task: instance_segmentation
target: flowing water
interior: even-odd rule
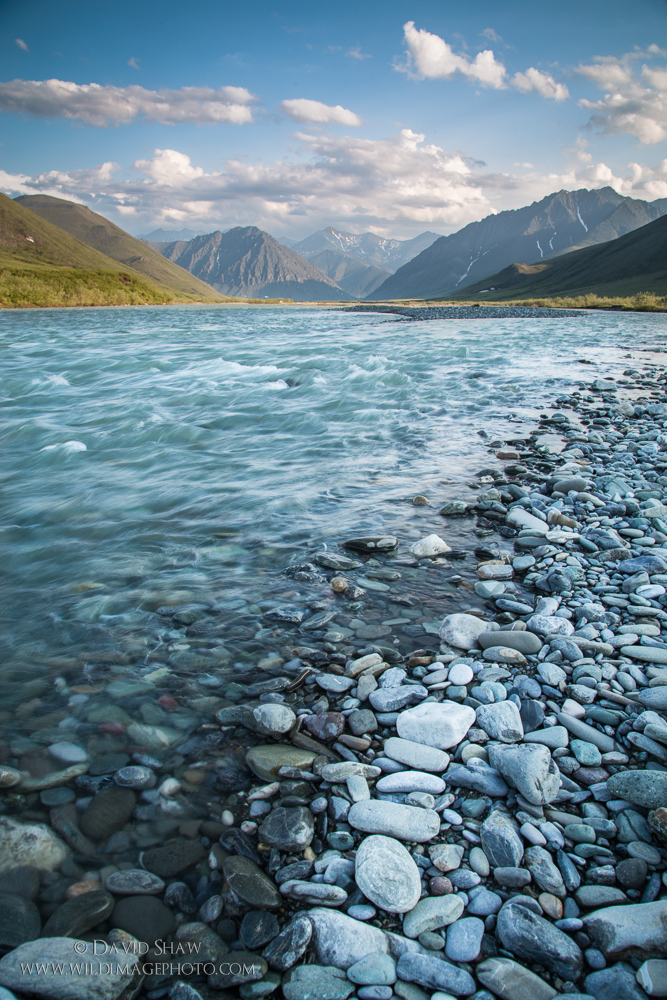
[[[216,608],[229,627],[217,640],[242,659],[262,646],[261,612],[300,592],[283,570],[351,534],[394,531],[405,542],[437,528],[437,501],[451,497],[473,498],[467,483],[490,459],[481,429],[492,439],[525,436],[539,410],[559,395],[598,375],[615,376],[641,363],[641,349],[659,349],[664,342],[665,318],[659,315],[580,314],[574,318],[412,321],[396,316],[313,310],[188,307],[184,308],[12,311],[0,314],[0,419],[2,504],[0,527],[0,604],[3,626],[0,651],[13,683],[24,674],[53,673],[74,663],[113,662],[135,668],[154,660],[166,662],[173,650],[197,649],[171,621],[154,613],[161,605]],[[472,525],[445,527],[441,533],[460,542],[464,532],[473,547]],[[409,502],[416,493],[428,495],[436,505],[425,514]]]

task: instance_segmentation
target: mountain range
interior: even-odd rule
[[[578,248],[615,239],[658,218],[667,212],[667,199],[649,202],[623,197],[610,187],[595,190],[560,191],[524,208],[502,212],[470,224],[452,235],[439,238],[383,282],[371,296],[374,300],[404,298],[437,298],[450,295],[513,264],[532,264]]]
[[[155,245],[166,258],[189,271],[224,295],[272,298],[283,297],[307,301],[345,301],[351,298],[336,283],[313,264],[260,229],[250,226],[234,228],[225,232],[218,231],[189,240]]]
[[[644,292],[667,296],[667,214],[658,219],[625,235],[609,241],[531,264],[515,263],[496,274],[467,287],[449,298],[454,299],[489,301],[596,294],[602,296],[626,296]]]

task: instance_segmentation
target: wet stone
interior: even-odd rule
[[[311,940],[313,929],[311,922],[305,914],[296,914],[264,950],[263,956],[271,967],[280,971],[284,971],[295,965],[305,952]]]
[[[150,944],[164,940],[171,934],[175,926],[175,920],[172,911],[164,905],[162,901],[152,896],[128,896],[117,901],[110,918],[111,925],[127,932],[139,940]]]
[[[165,887],[164,881],[153,873],[140,869],[119,871],[111,874],[105,879],[105,888],[115,895],[140,895],[144,894],[153,895],[161,893]]]
[[[204,855],[204,850],[199,841],[181,839],[169,841],[163,845],[148,849],[143,856],[143,864],[146,869],[161,878],[171,878],[189,869],[199,862]]]
[[[287,808],[280,806],[273,809],[261,826],[259,832],[261,840],[273,847],[286,851],[302,850],[310,844],[314,835],[314,822],[312,813],[305,807],[300,807]]]
[[[38,894],[40,886],[40,878],[38,870],[34,867],[25,865],[10,869],[0,874],[0,892],[21,896],[30,900],[35,900]]]
[[[242,921],[240,929],[240,937],[245,947],[252,951],[260,949],[274,939],[280,931],[280,926],[275,915],[263,910],[253,910],[245,915]]]
[[[253,909],[265,909],[274,910],[278,908],[282,902],[280,894],[272,881],[255,862],[238,854],[225,859],[222,866],[224,875],[235,898],[243,905]]]
[[[41,919],[39,911],[32,901],[22,896],[0,891],[0,954],[9,951],[28,941],[34,940],[40,935],[41,927]]]
[[[68,900],[56,909],[44,926],[42,933],[43,937],[70,937],[77,938],[102,922],[110,915],[114,907],[114,900],[110,893],[99,890],[85,893]]]
[[[95,842],[105,840],[125,826],[131,817],[136,804],[136,796],[132,790],[115,786],[111,786],[101,790],[95,794],[81,817],[80,826],[81,832]]]

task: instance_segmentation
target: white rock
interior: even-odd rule
[[[10,817],[4,816],[0,818],[0,872],[4,872],[18,866],[29,865],[41,870],[53,871],[58,868],[70,852],[65,843],[47,826],[37,823],[23,823]]]
[[[557,688],[561,682],[566,682],[567,676],[564,670],[553,663],[549,662],[542,662],[537,664],[537,671],[541,678],[550,686]]]
[[[547,616],[539,614],[535,614],[530,617],[526,623],[528,630],[536,633],[539,635],[570,635],[575,631],[575,627],[568,619],[554,616]]]
[[[296,722],[296,715],[288,706],[278,703],[263,703],[252,711],[258,731],[266,735],[287,733]]]
[[[475,710],[470,707],[449,701],[440,703],[426,702],[398,714],[396,727],[400,737],[444,750],[454,746],[461,742],[475,721],[476,715]]]
[[[386,775],[379,779],[376,785],[378,791],[384,793],[409,793],[414,791],[425,792],[435,795],[441,794],[446,789],[445,781],[433,774],[413,770],[409,770]]]
[[[439,635],[442,640],[457,648],[468,650],[478,647],[477,638],[480,633],[488,630],[489,623],[473,615],[456,613],[445,616],[439,631]]]
[[[406,848],[394,838],[377,835],[366,837],[357,850],[355,862],[355,878],[357,885],[370,901],[389,913],[403,913],[412,909],[419,900],[421,893],[421,882],[419,870]]]
[[[398,737],[391,737],[384,742],[384,753],[393,760],[397,761],[417,770],[436,773],[444,771],[449,764],[450,756],[445,752],[410,740],[402,739]]]
[[[508,514],[506,518],[506,523],[512,527],[529,529],[533,534],[545,535],[549,529],[547,523],[534,515],[522,507],[514,507]]]
[[[448,678],[453,685],[460,686],[469,684],[473,680],[474,674],[469,664],[457,663],[450,667]]]
[[[403,841],[421,843],[431,840],[440,832],[440,819],[437,813],[433,810],[409,806],[389,801],[371,800],[355,802],[348,812],[348,821],[351,826],[364,832],[395,837]]]
[[[441,537],[436,534],[429,534],[416,542],[412,545],[410,550],[413,555],[420,559],[422,558],[433,557],[443,553],[451,551],[450,547],[447,544]]]

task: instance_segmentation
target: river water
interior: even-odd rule
[[[17,311],[0,313],[0,417],[2,505],[0,516],[0,605],[3,629],[0,649],[13,690],[20,677],[58,674],[76,663],[115,663],[134,669],[207,644],[188,641],[176,622],[154,613],[162,606],[215,609],[222,616],[215,641],[241,660],[262,647],[262,611],[299,598],[299,588],[283,571],[351,534],[394,532],[404,545],[438,527],[437,502],[452,497],[473,498],[468,482],[489,462],[488,440],[525,436],[544,405],[599,375],[613,377],[641,364],[642,350],[660,349],[667,325],[663,315],[589,313],[572,318],[414,321],[391,315],[313,310],[176,307],[172,308]],[[440,532],[452,544],[474,547],[473,522],[446,524],[440,517]],[[413,495],[426,494],[433,507],[412,507]]]

